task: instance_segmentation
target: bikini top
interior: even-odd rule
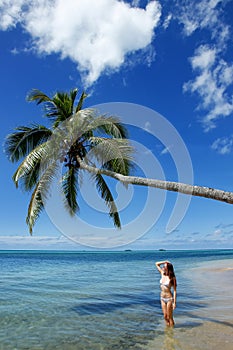
[[[163,281],[162,283],[162,277],[160,280],[160,285],[166,287],[170,289],[171,288],[170,283],[170,281],[164,283]]]

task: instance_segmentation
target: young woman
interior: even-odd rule
[[[176,290],[177,284],[173,266],[169,261],[159,261],[161,262],[156,262],[155,264],[158,270],[161,274],[160,284],[161,290],[161,305],[164,316],[165,321],[168,326],[174,326],[173,313],[174,308],[175,310],[176,304]],[[173,295],[172,292],[172,287],[173,289]]]

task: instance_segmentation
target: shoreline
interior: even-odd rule
[[[221,259],[202,262],[184,273],[185,278],[192,280],[192,286],[196,287],[197,293],[192,297],[197,298],[199,307],[197,308],[194,307],[192,312],[188,312],[182,315],[179,314],[179,290],[183,287],[179,285],[177,309],[174,314],[175,322],[175,327],[171,329],[165,327],[163,320],[159,326],[158,334],[155,339],[151,340],[143,349],[152,350],[152,349],[165,350],[217,350],[221,349],[228,350],[232,350],[233,336],[233,308],[232,299],[233,277],[233,259]]]

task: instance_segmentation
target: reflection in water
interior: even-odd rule
[[[178,339],[175,338],[174,333],[174,329],[167,326],[164,332],[164,338],[162,350],[173,350],[180,349],[180,344],[178,340]]]

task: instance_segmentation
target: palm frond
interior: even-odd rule
[[[82,109],[85,98],[88,96],[85,92],[83,92],[80,98],[76,108],[75,111],[76,114],[78,112]]]
[[[56,116],[55,123],[54,121],[53,127],[55,128],[62,122],[63,122],[72,116],[74,112],[74,105],[78,90],[76,89],[72,89],[69,94],[61,92],[57,92],[53,99],[54,105],[55,105],[57,110],[56,113],[53,113],[53,116]]]
[[[126,159],[122,159],[116,158],[118,159],[113,159],[108,161],[103,164],[103,168],[126,176],[129,176],[132,171],[133,168],[134,170],[134,166],[132,162]]]
[[[49,189],[51,185],[53,179],[56,173],[57,169],[57,164],[53,161],[47,168],[41,176],[32,194],[28,209],[28,212],[26,220],[27,226],[28,224],[30,234],[32,234],[33,226],[34,228],[35,223],[44,207],[44,205],[43,200],[44,200],[48,197],[49,193]]]
[[[81,118],[82,117],[87,123],[88,121],[86,131],[91,130],[96,133],[96,132],[103,136],[110,136],[114,138],[126,138],[128,137],[128,133],[126,128],[125,128],[123,124],[121,124],[118,118],[110,116],[103,116],[105,115],[98,116],[97,111],[94,109],[85,109],[77,113],[79,118]]]
[[[46,152],[45,148],[46,144],[45,143],[38,146],[32,151],[30,153],[23,161],[19,166],[13,176],[13,180],[16,186],[17,187],[18,187],[18,183],[20,179],[24,179],[23,180],[24,185],[23,186],[26,191],[31,190],[35,185],[38,179],[39,175],[39,171],[41,160],[46,156]]]
[[[28,213],[26,218],[26,222],[29,228],[30,235],[31,233],[32,235],[34,225],[40,214],[43,209],[43,203],[41,195],[41,194],[40,190],[39,192],[40,182],[38,182],[36,187],[32,194],[28,209]]]
[[[128,138],[128,132],[124,125],[120,123],[119,118],[114,117],[110,116],[109,117],[105,116],[101,116],[97,118],[97,121],[101,122],[102,119],[103,121],[102,125],[100,125],[99,129],[106,134],[115,138]]]
[[[34,89],[28,94],[27,99],[29,101],[35,101],[37,105],[43,103],[46,117],[50,118],[50,119],[55,121],[56,125],[52,126],[55,127],[59,124],[59,120],[62,121],[66,119],[67,117],[72,115],[72,105],[71,100],[68,94],[64,93],[58,92],[51,98],[39,90],[35,89]]]
[[[72,108],[72,101],[67,93],[65,93],[57,92],[53,98],[53,101],[58,111],[58,117],[59,115],[64,118],[66,115],[66,117],[70,117],[72,114],[73,113]]]
[[[70,121],[75,124],[76,123],[81,123],[82,127],[81,129],[82,133],[88,130],[93,129],[90,125],[95,119],[95,110],[90,108],[87,109],[81,110],[80,110],[74,113],[73,114]]]
[[[101,116],[98,117],[95,109],[85,109],[79,111],[72,115],[72,117],[70,120],[73,130],[77,131],[81,134],[87,135],[88,133],[94,135],[94,134],[98,135],[102,137],[107,137],[123,139],[127,138],[127,131],[125,127],[119,123],[119,121],[117,118]]]
[[[28,127],[24,126],[20,126],[16,128],[14,133],[8,135],[6,139],[5,146],[5,150],[11,162],[17,162],[23,157],[27,156],[34,148],[48,140],[48,138],[52,135],[52,131],[44,126],[35,124],[31,125],[33,126]]]
[[[35,186],[39,180],[40,168],[41,163],[39,162],[38,161],[28,174],[22,177],[20,183],[21,181],[22,188],[27,192],[28,192],[32,191]]]
[[[70,100],[71,100],[71,104],[72,108],[71,109],[73,114],[74,108],[74,104],[77,96],[78,90],[79,89],[75,88],[71,90],[69,94]]]
[[[63,193],[65,197],[64,202],[65,206],[68,211],[72,216],[78,211],[79,211],[79,207],[77,201],[78,180],[78,169],[74,167],[72,167],[63,175],[62,180],[62,187]]]
[[[112,171],[117,172],[123,175],[128,175],[133,168],[133,154],[134,150],[127,139],[116,139],[97,137],[91,137],[90,141],[92,145],[90,156],[95,157],[101,164],[105,168]]]
[[[51,100],[49,96],[48,96],[44,93],[38,89],[32,89],[27,96],[27,101],[35,101],[37,105],[47,102],[51,102]]]
[[[64,137],[68,140],[70,145],[76,142],[76,140],[88,140],[93,134],[92,130],[89,126],[92,120],[89,113],[81,113],[84,111],[80,111],[72,115],[72,117],[65,123],[62,126],[63,131],[66,137]]]
[[[121,224],[119,214],[117,210],[116,203],[115,205],[114,199],[109,188],[102,175],[100,174],[96,174],[95,177],[96,182],[96,186],[101,196],[104,200],[106,204],[109,208],[110,209],[109,214],[109,216],[113,219],[115,227],[120,228],[121,228]]]

